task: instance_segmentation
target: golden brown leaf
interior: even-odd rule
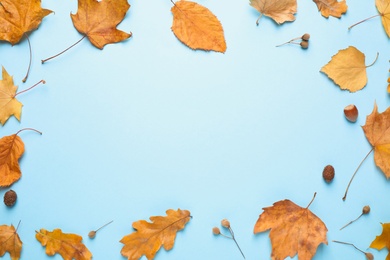
[[[270,207],[263,208],[264,212],[260,215],[254,227],[254,234],[272,229],[271,230],[269,235],[272,243],[272,249],[271,260],[284,259],[287,257],[293,257],[298,253],[298,259],[303,260],[307,260],[312,259],[316,252],[318,246],[322,243],[327,244],[327,240],[326,236],[327,232],[327,228],[320,218],[315,215],[307,208],[303,208],[295,204],[289,200],[284,200],[275,203]]]
[[[376,5],[377,9],[380,14],[382,23],[388,37],[390,37],[390,0],[376,0]]]
[[[13,45],[20,41],[24,34],[38,28],[43,18],[52,12],[51,10],[41,8],[41,0],[0,0],[0,40],[8,41]]]
[[[374,108],[371,114],[367,116],[366,120],[366,124],[362,127],[364,131],[366,137],[370,143],[373,147],[374,151],[374,157],[375,163],[383,172],[386,178],[390,178],[390,107],[385,111],[381,113],[378,113],[377,105],[374,103]]]
[[[21,252],[22,248],[22,242],[13,225],[9,226],[5,225],[1,225],[0,228],[0,257],[5,256],[3,255],[7,252],[10,254],[11,260],[16,260],[20,259]]]
[[[0,187],[9,186],[21,178],[21,172],[18,161],[24,152],[24,144],[20,137],[15,134],[8,136],[6,136],[0,139]]]
[[[76,14],[71,14],[72,21],[76,29],[81,33],[87,36],[91,43],[97,48],[102,49],[106,44],[119,42],[131,37],[131,33],[126,33],[115,28],[123,19],[130,6],[126,0],[103,0],[99,1],[95,0],[78,0],[78,10]]]
[[[163,246],[165,250],[169,250],[173,248],[176,235],[177,232],[183,229],[191,217],[189,211],[179,209],[176,211],[171,209],[166,211],[167,216],[154,216],[150,217],[151,223],[144,220],[137,221],[133,223],[133,227],[136,231],[123,237],[120,242],[124,244],[124,245],[120,253],[129,260],[139,259],[144,255],[149,260],[153,259],[158,250]]]
[[[366,66],[365,63],[365,55],[356,48],[352,46],[350,46],[346,49],[341,50],[333,56],[329,63],[321,68],[321,72],[325,73],[329,78],[333,80],[335,84],[339,85],[340,89],[348,90],[351,92],[355,92],[365,87],[367,83],[367,79],[366,68],[374,64]]]
[[[175,3],[171,10],[173,17],[173,23],[171,28],[176,37],[184,44],[193,49],[200,49],[208,51],[211,50],[224,53],[227,49],[222,25],[216,16],[208,9],[194,2],[181,0]]]
[[[0,80],[0,124],[4,125],[7,120],[13,115],[20,121],[21,111],[23,105],[15,98],[17,89],[17,86],[15,86],[13,81],[13,77],[8,74],[4,67],[2,67],[2,80]]]
[[[273,19],[276,23],[281,24],[287,21],[295,21],[295,16],[293,15],[297,13],[297,0],[250,0],[250,5],[260,12],[261,14],[256,22],[257,24],[262,15],[267,16]]]
[[[36,231],[36,239],[40,242],[42,246],[46,246],[46,255],[52,256],[57,253],[61,255],[64,260],[73,260],[71,259],[80,260],[88,260],[92,259],[92,255],[85,245],[81,242],[83,237],[75,234],[64,233],[59,229],[55,229],[51,232],[41,228],[40,232]]]
[[[381,250],[386,247],[389,251],[390,249],[390,223],[386,223],[382,224],[382,229],[383,227],[382,233],[380,236],[376,236],[376,238],[372,242],[370,246],[370,248],[375,248],[373,249]],[[386,260],[390,260],[390,253],[389,253],[386,258]]]
[[[316,4],[318,9],[324,17],[328,18],[330,16],[340,18],[342,14],[346,13],[348,7],[345,0],[343,0],[339,2],[336,0],[313,0]]]

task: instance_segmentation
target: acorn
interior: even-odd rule
[[[344,108],[344,114],[347,120],[353,123],[357,121],[358,115],[358,110],[356,106],[352,104],[350,104]]]
[[[335,170],[333,166],[332,165],[328,165],[324,167],[322,175],[323,175],[324,180],[328,183],[332,181],[335,175]]]
[[[5,205],[9,207],[13,206],[16,202],[17,198],[17,195],[15,191],[11,190],[7,191],[4,195],[4,201]]]

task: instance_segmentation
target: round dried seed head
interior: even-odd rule
[[[374,258],[373,254],[372,254],[368,252],[366,252],[365,255],[367,260],[374,260]]]
[[[310,38],[310,34],[306,33],[303,35],[302,35],[301,39],[305,41],[308,41]]]
[[[88,233],[88,237],[92,239],[95,238],[96,234],[96,231],[91,231]]]
[[[303,49],[307,49],[309,45],[308,41],[302,41],[300,44],[301,48]]]
[[[15,191],[11,190],[7,191],[4,195],[4,202],[6,206],[10,207],[14,205],[17,199],[17,195]]]
[[[219,235],[221,233],[219,228],[217,227],[213,227],[212,231],[214,235]]]
[[[363,207],[362,213],[364,214],[368,214],[370,211],[370,206],[367,205]]]
[[[227,219],[223,219],[221,222],[221,225],[226,228],[229,228],[230,227],[230,223]]]
[[[322,175],[323,175],[323,179],[327,182],[328,182],[328,183],[332,181],[335,175],[335,170],[333,166],[331,165],[327,165],[326,167],[325,165]]]

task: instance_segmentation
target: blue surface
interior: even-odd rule
[[[390,105],[389,97],[386,91],[390,56],[389,40],[378,17],[347,31],[349,25],[377,13],[373,1],[348,1],[349,11],[340,19],[322,17],[313,1],[298,1],[297,21],[279,26],[267,17],[261,18],[259,26],[255,24],[258,14],[246,1],[197,1],[212,11],[223,24],[228,49],[225,54],[190,50],[171,33],[171,1],[130,1],[131,7],[119,29],[133,32],[133,37],[122,43],[107,45],[102,52],[85,40],[63,55],[41,66],[40,60],[59,52],[82,37],[73,27],[69,14],[77,12],[77,1],[56,1],[42,0],[42,7],[56,11],[44,19],[39,29],[30,34],[33,50],[33,62],[28,83],[22,83],[28,62],[28,46],[26,40],[15,46],[2,42],[0,46],[0,62],[14,78],[21,91],[44,78],[48,83],[17,97],[24,104],[21,122],[12,117],[0,130],[1,136],[10,135],[22,128],[33,127],[43,132],[42,137],[33,132],[20,133],[27,149],[20,163],[23,174],[21,180],[10,187],[18,193],[18,203],[12,208],[0,207],[1,224],[21,224],[18,232],[24,244],[21,259],[63,259],[58,255],[49,258],[35,236],[35,230],[60,228],[65,232],[83,235],[85,244],[97,260],[122,260],[120,238],[132,232],[131,222],[157,215],[165,215],[166,209],[189,209],[193,218],[183,231],[178,233],[174,248],[168,252],[161,249],[155,259],[243,259],[233,241],[212,235],[211,230],[224,218],[229,219],[239,244],[248,259],[269,259],[271,248],[268,232],[254,236],[253,227],[263,208],[283,199],[289,199],[305,208],[316,191],[318,195],[310,209],[325,222],[328,228],[329,245],[320,245],[314,259],[364,259],[364,255],[350,247],[329,242],[335,240],[350,242],[365,251],[382,229],[380,223],[390,222],[390,210],[387,200],[390,194],[390,184],[374,163],[372,155],[364,162],[351,187],[347,201],[341,200],[350,177],[370,148],[361,128],[377,101],[380,113]],[[379,58],[375,65],[367,69],[368,85],[356,94],[343,91],[319,71],[337,51],[354,45],[366,55],[366,64],[370,64],[379,51]],[[275,48],[279,44],[305,33],[311,33],[309,50],[302,50],[299,46],[291,45]],[[361,113],[356,124],[350,123],[344,118],[343,107],[355,103]],[[322,168],[331,163],[337,171],[333,183],[327,185],[322,178]],[[338,228],[360,215],[363,205],[371,205],[372,212],[341,232]],[[115,221],[97,233],[95,240],[88,239],[87,234],[110,220]],[[377,259],[384,259],[388,252],[369,249]],[[0,189],[1,198],[8,189]]]

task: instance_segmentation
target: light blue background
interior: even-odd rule
[[[322,17],[314,2],[299,0],[296,21],[279,26],[267,17],[262,17],[258,27],[255,22],[259,14],[247,1],[226,0],[222,1],[198,0],[217,16],[223,25],[228,49],[225,54],[190,50],[171,33],[172,16],[170,0],[130,1],[131,7],[119,29],[133,32],[133,37],[122,43],[107,45],[103,51],[95,48],[86,39],[65,54],[43,65],[39,61],[55,54],[82,38],[73,26],[69,14],[77,12],[77,1],[56,1],[42,0],[42,6],[56,12],[44,18],[40,28],[30,34],[33,51],[33,62],[28,83],[21,83],[28,65],[28,47],[26,39],[13,47],[7,43],[0,43],[0,62],[13,77],[20,91],[43,79],[48,83],[17,97],[24,104],[21,122],[12,117],[0,130],[1,136],[13,134],[21,128],[32,127],[44,132],[42,136],[32,132],[21,132],[26,151],[20,163],[23,174],[21,180],[10,187],[18,193],[18,203],[12,208],[0,207],[1,224],[16,224],[22,220],[18,232],[24,244],[21,259],[62,259],[59,255],[49,258],[35,236],[35,230],[61,228],[63,232],[80,234],[96,260],[122,260],[120,238],[134,231],[130,225],[135,221],[164,214],[167,209],[188,209],[193,217],[184,230],[178,233],[173,250],[167,252],[161,248],[155,259],[243,259],[233,241],[212,235],[211,229],[224,218],[229,219],[239,244],[248,259],[270,259],[271,247],[268,232],[254,236],[253,227],[262,209],[280,200],[288,199],[305,208],[316,191],[317,197],[309,209],[327,224],[329,245],[320,245],[314,259],[364,259],[364,255],[350,247],[329,242],[335,240],[349,241],[365,251],[382,229],[380,223],[390,222],[390,184],[374,163],[372,154],[365,161],[352,184],[347,201],[341,200],[350,177],[362,159],[371,148],[361,128],[376,101],[381,112],[390,105],[386,90],[389,73],[389,40],[378,17],[347,31],[349,25],[377,13],[374,1],[348,0],[348,13],[340,19]],[[366,64],[370,64],[379,51],[379,58],[375,65],[367,69],[368,85],[356,94],[341,90],[319,70],[337,51],[354,45],[366,55]],[[311,33],[309,49],[303,50],[296,45],[275,46],[305,33]],[[356,104],[361,114],[356,124],[349,123],[344,117],[342,108],[351,103]],[[337,171],[333,183],[327,185],[322,178],[322,168],[331,163]],[[338,228],[360,215],[363,205],[371,205],[372,212],[341,232]],[[94,240],[88,239],[87,234],[110,220],[115,222],[98,232]],[[388,252],[369,249],[377,259],[384,259]],[[1,189],[1,199],[8,189]]]

